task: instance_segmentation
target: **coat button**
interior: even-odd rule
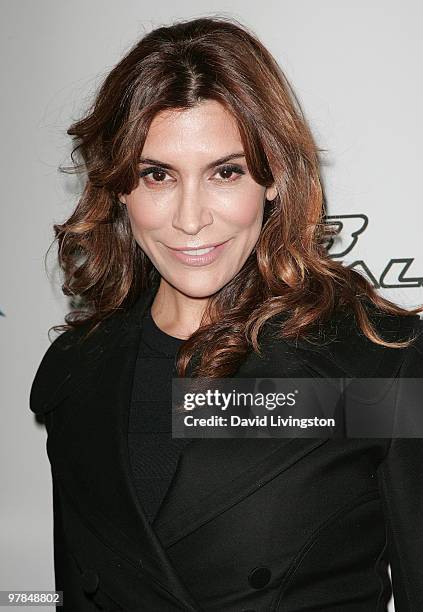
[[[248,577],[249,584],[254,588],[257,589],[263,588],[270,580],[271,576],[271,572],[269,568],[264,566],[262,566],[253,569],[250,573]]]
[[[90,594],[94,594],[99,586],[99,578],[96,572],[92,569],[88,569],[83,572],[81,576],[82,580],[82,587],[85,593]]]

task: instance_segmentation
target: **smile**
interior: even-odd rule
[[[212,251],[215,247],[208,247],[210,248],[197,249],[183,250],[179,252],[181,252],[189,255],[193,255],[197,256],[199,255],[203,255],[207,253]]]
[[[229,241],[229,240],[222,243],[202,248],[182,250],[174,249],[168,246],[167,248],[172,255],[178,260],[190,266],[202,266],[210,264],[217,260],[218,258],[224,250]]]

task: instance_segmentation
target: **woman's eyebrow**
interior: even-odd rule
[[[206,170],[210,169],[227,162],[233,159],[246,156],[243,152],[235,152],[218,159],[208,164],[205,168]],[[161,161],[150,158],[141,157],[139,160],[139,163],[143,164],[150,164],[159,166],[166,169],[175,170],[171,165]]]

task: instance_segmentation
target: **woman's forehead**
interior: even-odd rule
[[[173,155],[177,155],[184,151],[205,156],[209,154],[219,156],[220,151],[222,156],[236,150],[242,151],[242,141],[236,121],[228,111],[219,102],[206,100],[191,108],[183,109],[166,109],[155,116],[148,131],[143,150],[143,156],[154,157],[159,153]]]

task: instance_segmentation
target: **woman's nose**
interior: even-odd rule
[[[194,235],[198,234],[202,228],[213,223],[213,216],[209,206],[207,195],[196,189],[187,189],[182,191],[178,198],[173,216],[172,224],[174,228],[182,231],[187,234]]]

